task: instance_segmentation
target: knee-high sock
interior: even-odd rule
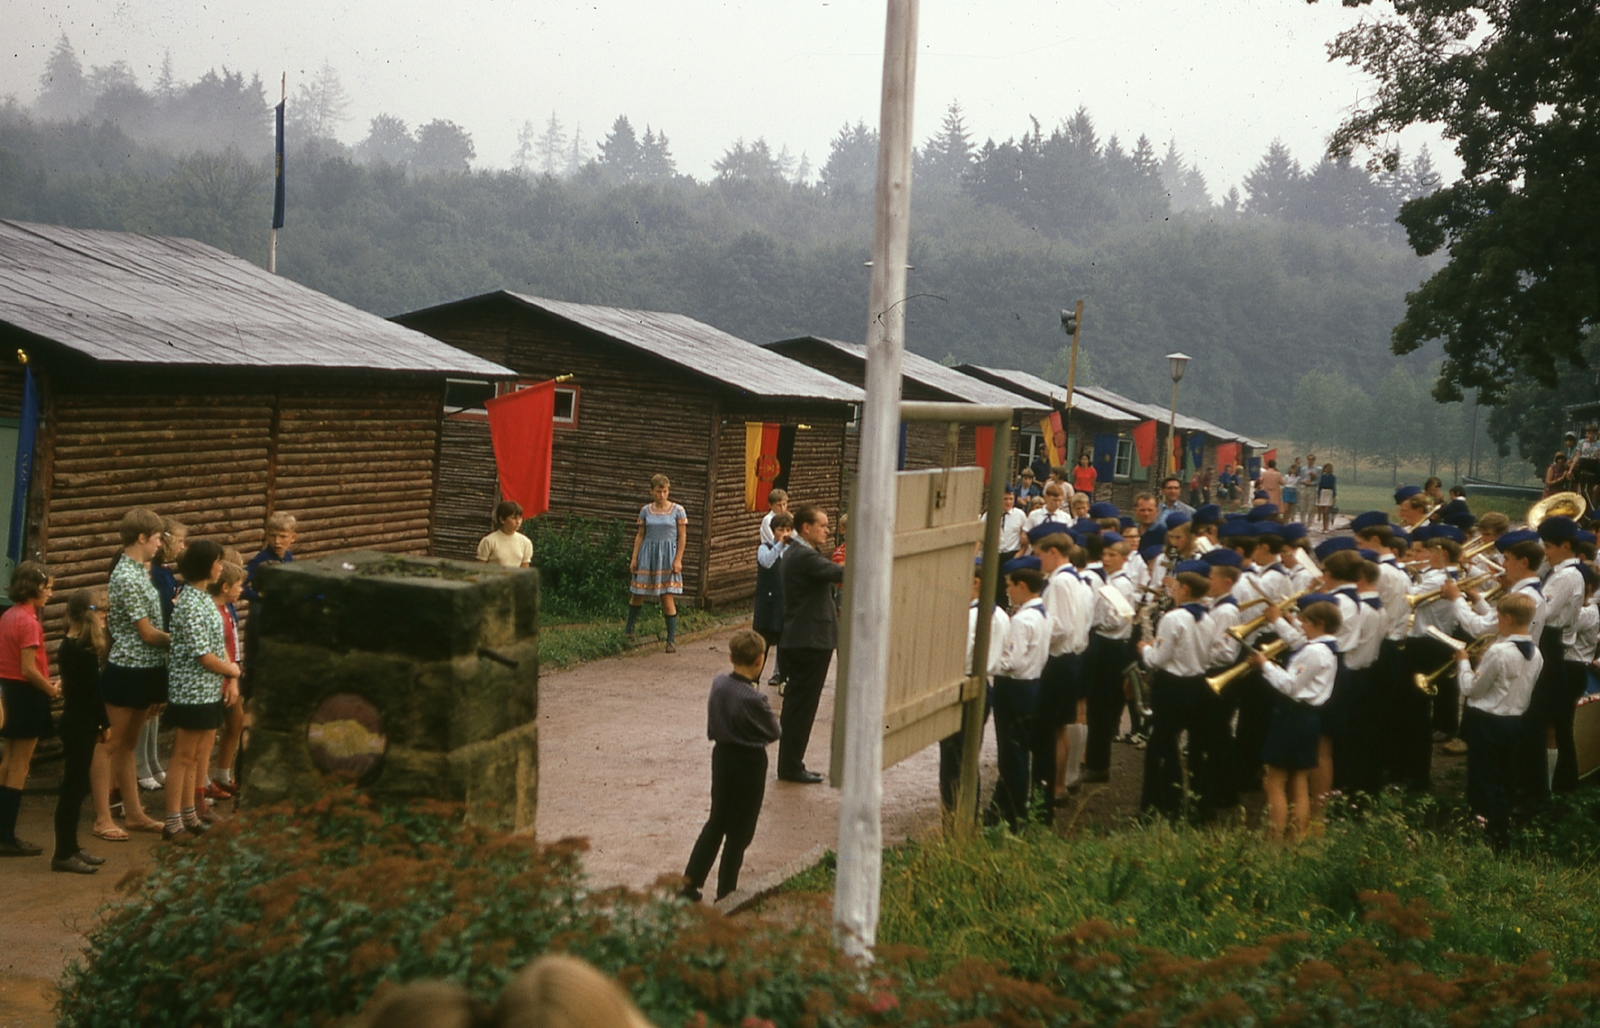
[[[1559,749],[1546,749],[1547,763],[1547,787],[1553,787],[1553,781],[1558,760],[1559,754]]]
[[[22,794],[21,790],[4,787],[0,787],[0,843],[10,843],[15,841],[15,827],[18,816]]]
[[[636,624],[642,605],[630,605],[626,624],[625,628],[625,632],[630,634],[634,632]]]
[[[1087,734],[1087,725],[1074,723],[1068,726],[1068,764],[1065,782],[1069,785],[1078,781],[1081,776],[1080,770],[1085,753]]]
[[[666,633],[666,643],[674,643],[678,619],[676,615],[665,615]]]

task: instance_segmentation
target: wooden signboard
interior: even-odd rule
[[[983,536],[981,501],[985,487],[982,470],[973,466],[898,473],[889,669],[885,692],[883,766],[888,767],[961,729],[964,701],[976,697],[982,679],[967,679],[965,661],[974,560]],[[847,609],[842,617],[830,779],[839,782],[845,724],[850,616]],[[844,595],[852,595],[848,576]]]

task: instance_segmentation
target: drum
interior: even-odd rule
[[[1586,778],[1600,768],[1600,695],[1590,694],[1580,700],[1576,708],[1573,727],[1579,778]]]
[[[1600,479],[1600,458],[1584,457],[1576,460],[1574,464],[1574,477],[1578,479],[1584,479],[1592,482]]]

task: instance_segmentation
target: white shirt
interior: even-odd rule
[[[1255,580],[1256,588],[1274,603],[1281,603],[1294,592],[1293,580],[1287,568],[1280,562],[1275,562],[1260,571]]]
[[[1352,648],[1346,655],[1346,666],[1357,671],[1372,666],[1377,660],[1385,636],[1387,608],[1376,609],[1371,606],[1372,600],[1382,604],[1381,596],[1375,591],[1358,593],[1360,628]]]
[[[1378,613],[1359,601],[1356,585],[1346,583],[1331,591],[1332,598],[1341,615],[1341,627],[1334,636],[1339,654],[1346,655],[1346,665],[1350,667],[1349,654],[1360,649],[1366,640],[1365,633],[1378,629],[1378,619],[1366,615]],[[1308,641],[1304,631],[1285,618],[1272,623],[1273,631],[1291,647],[1297,649]]]
[[[1002,511],[1000,520],[999,551],[1003,553],[1014,553],[1021,549],[1021,537],[1028,515],[1019,508],[1014,507],[1008,511]],[[987,513],[983,519],[987,520]]]
[[[1000,673],[1003,666],[1008,633],[1011,619],[1002,607],[994,605],[988,647],[987,674],[991,677]],[[973,659],[980,602],[974,599],[969,606],[969,628],[966,651],[965,669],[968,675],[973,674]]]
[[[1042,507],[1028,514],[1025,519],[1023,531],[1028,532],[1047,521],[1053,521],[1069,526],[1074,522],[1065,503],[1052,514],[1046,507]]]
[[[1428,628],[1432,626],[1447,634],[1451,634],[1457,626],[1456,610],[1454,606],[1441,600],[1435,600],[1415,607],[1410,634],[1411,638],[1418,638],[1428,634]],[[1428,569],[1408,591],[1408,595],[1422,594],[1438,590],[1450,577],[1446,569]]]
[[[1272,687],[1289,698],[1317,707],[1324,705],[1331,696],[1337,675],[1338,658],[1328,643],[1338,644],[1332,636],[1322,635],[1308,641],[1294,652],[1286,669],[1269,661],[1262,668],[1263,675]]]
[[[776,511],[769,510],[764,516],[760,523],[760,539],[763,544],[772,544],[775,540],[775,535],[771,528],[771,523]]]
[[[1230,667],[1238,661],[1240,654],[1240,643],[1226,630],[1244,621],[1246,616],[1240,610],[1237,600],[1231,593],[1216,599],[1211,608],[1209,616],[1213,623],[1214,640],[1208,656],[1208,667]]]
[[[1092,624],[1094,633],[1110,640],[1125,640],[1131,637],[1134,620],[1123,618],[1102,594],[1098,586],[1094,591],[1094,610]],[[1124,568],[1107,576],[1105,585],[1117,589],[1130,604],[1135,606],[1133,598],[1135,592],[1132,580]],[[1091,564],[1085,571],[1090,572],[1098,568],[1103,574],[1103,566]]]
[[[1410,577],[1399,565],[1397,560],[1391,555],[1380,557],[1377,590],[1382,601],[1385,626],[1385,638],[1399,642],[1406,637],[1409,608],[1406,600],[1411,584]]]
[[[781,544],[775,541],[769,542],[763,542],[758,548],[758,563],[763,568],[771,568],[787,551],[790,545],[787,541]]]
[[[1203,615],[1198,621],[1186,605],[1177,607],[1165,614],[1158,625],[1156,639],[1153,644],[1143,650],[1142,659],[1147,666],[1164,670],[1177,677],[1198,677],[1204,674],[1212,641],[1211,618]]]
[[[1561,628],[1563,645],[1567,648],[1567,659],[1577,659],[1571,654],[1575,639],[1578,615],[1583,603],[1584,586],[1581,574],[1577,571],[1578,559],[1572,558],[1554,565],[1542,588],[1546,603],[1546,627]]]
[[[1580,611],[1571,658],[1586,664],[1593,662],[1600,647],[1600,610],[1593,602],[1584,604]]]
[[[1094,595],[1088,584],[1069,566],[1063,565],[1050,574],[1042,597],[1050,624],[1049,655],[1080,654],[1086,650],[1094,609]]]
[[[1543,666],[1543,658],[1528,635],[1517,635],[1495,642],[1485,653],[1475,673],[1467,661],[1458,664],[1458,684],[1468,706],[1494,716],[1519,716],[1527,710],[1535,683]],[[1531,648],[1531,657],[1525,657],[1517,645],[1520,640]]]
[[[1018,680],[1038,680],[1042,675],[1049,653],[1049,627],[1043,603],[1036,598],[1025,603],[1010,617],[1002,662],[994,673]]]
[[[1464,595],[1455,602],[1457,621],[1467,633],[1475,637],[1498,633],[1498,615],[1495,609],[1480,597],[1475,605],[1470,605]],[[1537,642],[1545,625],[1546,609],[1541,587],[1536,577],[1530,576],[1512,585],[1508,591],[1524,594],[1533,600],[1535,608],[1530,625],[1530,634]]]
[[[477,549],[477,558],[479,562],[493,563],[510,568],[520,568],[529,564],[533,557],[533,544],[529,537],[520,532],[508,535],[502,531],[496,530],[482,538]]]

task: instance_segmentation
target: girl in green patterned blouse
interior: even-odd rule
[[[172,619],[166,723],[177,729],[174,750],[167,772],[165,841],[181,841],[210,828],[197,812],[195,796],[213,745],[216,730],[223,724],[226,680],[239,677],[239,666],[228,660],[223,621],[207,587],[220,574],[223,548],[209,539],[191,543],[180,557],[178,568],[185,586],[178,592]]]

